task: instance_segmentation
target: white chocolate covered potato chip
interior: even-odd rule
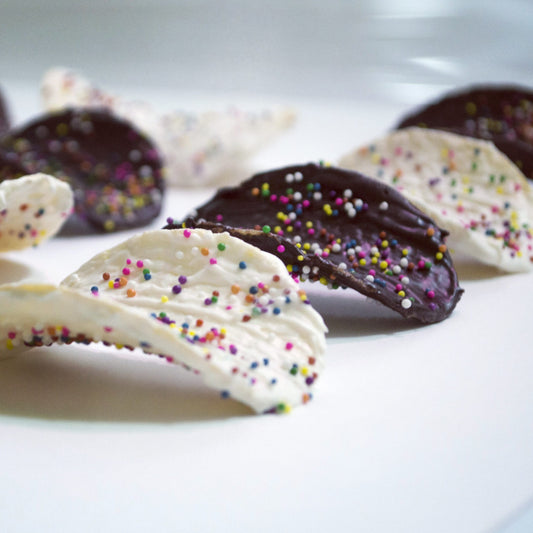
[[[21,345],[39,345],[57,342],[101,340],[133,347],[164,356],[171,363],[176,363],[200,372],[206,384],[219,390],[223,396],[237,399],[259,412],[271,411],[284,412],[311,399],[315,383],[322,370],[326,328],[320,316],[309,304],[304,293],[277,258],[227,234],[214,234],[208,230],[153,230],[136,236],[115,247],[96,256],[64,280],[57,290],[47,286],[4,286],[0,291],[0,307],[7,305],[16,310],[8,317],[0,317],[0,350]]]
[[[73,205],[73,192],[68,184],[51,176],[44,174],[35,174],[15,179],[2,181],[0,185],[0,252],[23,249],[31,246],[35,246],[56,234],[72,211]]]
[[[533,242],[531,196],[530,186],[526,178],[514,164],[491,143],[446,132],[419,128],[410,128],[393,132],[346,155],[340,161],[340,166],[358,171],[394,186],[414,204],[429,215],[442,227],[450,232],[447,242],[449,247],[485,263],[510,272],[529,271],[533,266]]]
[[[70,107],[104,108],[129,121],[152,138],[165,160],[167,182],[172,185],[191,187],[237,183],[249,174],[249,159],[291,125],[295,118],[294,111],[284,108],[266,110],[262,112],[250,112],[233,108],[223,111],[211,111],[199,113],[176,111],[161,115],[145,102],[129,102],[99,89],[86,78],[75,71],[63,68],[53,68],[46,72],[42,81],[41,92],[45,108],[51,112]]]

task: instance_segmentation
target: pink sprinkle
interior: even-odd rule
[[[166,356],[165,358],[167,362],[172,363],[174,360],[172,356]]]
[[[277,195],[273,194],[270,197],[271,202],[275,202],[277,199]]]
[[[191,231],[189,229],[185,229],[184,232],[184,234],[185,238],[189,238],[191,235]]]
[[[464,207],[461,205],[460,205],[457,207],[457,211],[461,213],[464,212]]]
[[[222,214],[218,214],[217,216],[216,214],[216,221],[218,222],[222,222],[223,218],[223,215]]]
[[[210,264],[213,265],[217,263],[217,260],[215,258],[211,258],[210,260]]]
[[[126,261],[126,264],[130,265],[132,263],[131,259],[128,258]]]
[[[12,340],[16,337],[16,332],[9,332],[8,334],[8,338]]]
[[[421,260],[418,263],[418,268],[421,269],[425,267],[425,261]]]
[[[314,235],[315,231],[313,228],[309,228],[308,230],[308,234],[310,235]]]
[[[277,248],[277,250],[279,253],[283,253],[285,251],[285,247],[283,245],[279,245]]]
[[[427,290],[427,296],[428,298],[433,299],[435,296],[435,292],[433,290],[429,290],[428,292]]]
[[[280,196],[280,202],[284,204],[288,204],[289,200],[289,198],[285,196]]]
[[[370,269],[369,271],[369,275],[375,276],[376,272],[374,269]]]
[[[398,291],[402,290],[403,286],[401,284],[397,284],[395,287],[396,291]]]
[[[123,267],[122,273],[127,276],[130,275],[131,272],[129,268],[125,267],[124,269]]]
[[[343,204],[343,199],[339,197],[335,200],[336,205],[340,206],[341,205]]]
[[[143,261],[142,260],[138,260],[136,263],[136,265],[138,268],[142,268],[144,265]]]
[[[303,207],[309,207],[310,203],[309,200],[304,200],[302,203]]]
[[[287,351],[288,350],[291,350],[293,348],[293,344],[289,342],[287,342],[285,347]]]

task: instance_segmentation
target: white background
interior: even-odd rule
[[[465,295],[450,320],[420,329],[356,295],[310,288],[313,301],[329,326],[327,369],[313,403],[286,416],[256,416],[232,401],[223,402],[197,379],[181,371],[101,349],[61,348],[40,349],[0,363],[0,530],[10,532],[59,531],[313,532],[318,531],[520,533],[533,530],[533,363],[530,328],[533,287],[531,274],[506,276],[481,266],[460,261],[457,266]],[[533,85],[531,21],[533,5],[527,2],[404,1],[252,2],[96,0],[87,5],[70,1],[4,0],[0,6],[0,81],[17,123],[39,112],[38,83],[44,71],[55,64],[78,68],[102,86],[149,102],[161,109],[203,109],[231,104],[255,108],[282,103],[292,105],[299,112],[297,126],[255,159],[257,169],[320,159],[335,161],[343,152],[389,129],[406,109],[451,87],[479,81],[507,81]],[[94,253],[126,238],[128,233],[78,239],[59,238],[40,248],[0,258],[1,282],[31,277],[57,282]],[[182,217],[192,206],[208,198],[212,191],[172,191],[167,197],[163,215],[152,227],[159,227],[166,216]]]

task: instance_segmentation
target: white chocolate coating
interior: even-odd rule
[[[339,165],[381,180],[397,188],[414,204],[433,218],[439,225],[450,232],[447,242],[450,248],[508,272],[530,271],[533,266],[532,195],[528,181],[518,168],[491,143],[446,132],[419,128],[409,128],[396,131],[355,150],[341,158]]]
[[[146,352],[165,356],[169,362],[181,364],[202,374],[205,383],[261,412],[268,410],[286,411],[311,399],[315,381],[322,372],[326,328],[319,314],[307,303],[305,295],[277,258],[226,234],[214,234],[205,230],[155,230],[138,235],[111,249],[96,256],[64,280],[58,289],[48,286],[0,286],[0,307],[13,310],[9,315],[0,317],[0,350],[12,349],[35,338],[45,344],[62,340],[52,338],[54,334],[72,339],[81,334],[81,340],[99,340],[140,348]]]
[[[22,249],[39,244],[57,233],[72,211],[73,207],[73,192],[68,184],[51,176],[44,174],[34,174],[11,180],[6,180],[0,183],[0,252]]]

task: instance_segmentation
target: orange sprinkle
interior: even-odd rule
[[[202,255],[207,256],[209,254],[209,250],[205,247],[201,249],[201,251]]]
[[[438,249],[439,251],[439,252],[443,253],[447,251],[447,246],[445,244],[441,244]]]
[[[238,294],[240,291],[240,287],[238,285],[234,284],[231,288],[231,292],[234,294]]]
[[[432,237],[435,233],[435,229],[431,227],[427,229],[427,232],[426,232],[429,237]]]
[[[120,287],[124,287],[128,282],[127,278],[123,277],[120,277],[119,279],[119,283]]]
[[[130,288],[127,291],[127,297],[131,298],[135,296],[136,296],[136,291],[134,289]]]

